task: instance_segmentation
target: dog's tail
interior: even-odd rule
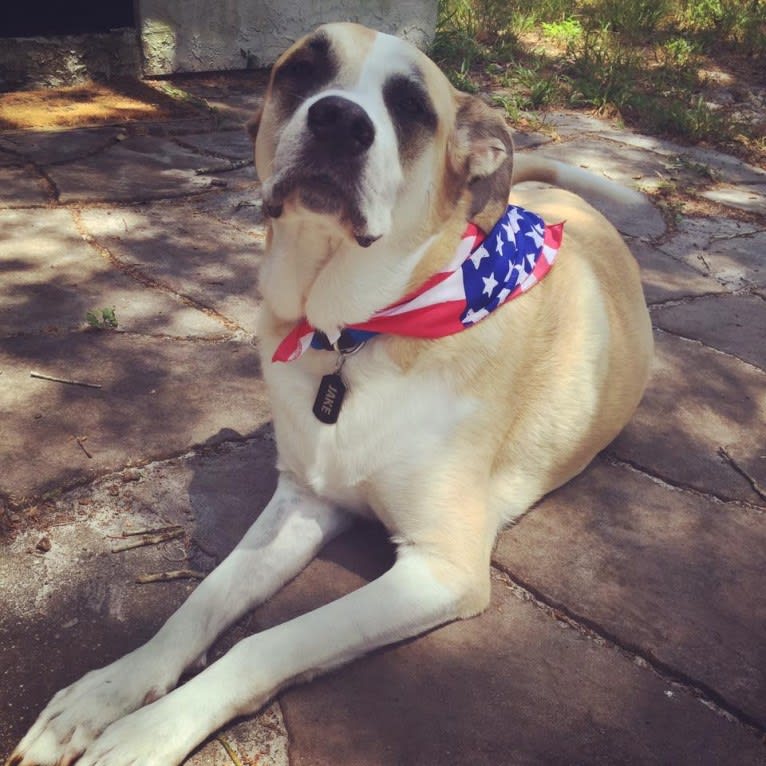
[[[518,153],[514,154],[513,185],[529,181],[547,183],[575,193],[586,199],[607,199],[613,202],[630,206],[645,204],[645,199],[642,194],[584,169],[546,158],[539,154]]]
[[[616,182],[580,168],[543,157],[539,154],[516,153],[514,157],[513,185],[527,181],[547,183],[577,194],[599,211],[623,234],[639,237],[657,237],[665,231],[665,224],[661,214],[641,192],[625,187]]]

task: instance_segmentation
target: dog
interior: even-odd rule
[[[456,91],[430,58],[403,41],[350,23],[324,25],[293,45],[274,65],[262,109],[249,125],[267,220],[266,258],[259,278],[263,301],[258,334],[277,440],[279,479],[275,494],[240,543],[149,642],[105,668],[89,673],[53,698],[8,761],[13,766],[167,766],[179,763],[201,741],[232,718],[256,711],[286,685],[328,671],[376,648],[482,612],[489,604],[491,552],[498,532],[546,494],[578,474],[623,428],[640,401],[649,373],[653,337],[636,264],[618,233],[598,212],[569,190],[513,185],[533,179],[588,190],[605,183],[541,158],[516,159],[504,117],[475,97]],[[176,685],[223,630],[280,589],[360,514],[383,522],[397,548],[395,564],[380,578],[330,604],[247,638],[181,686]],[[505,253],[513,239],[533,243],[532,252]]]

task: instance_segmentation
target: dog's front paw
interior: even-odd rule
[[[67,766],[75,761],[109,725],[139,707],[165,694],[169,686],[168,681],[159,679],[152,663],[145,660],[138,650],[104,668],[90,672],[78,681],[57,693],[19,744],[7,762],[7,766]]]
[[[172,711],[172,706],[164,705],[165,699],[141,709],[113,723],[85,751],[77,766],[177,766],[197,743],[188,730],[183,716],[176,718]]]

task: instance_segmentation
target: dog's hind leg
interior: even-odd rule
[[[486,606],[488,571],[473,573],[417,546],[403,546],[393,567],[378,579],[356,591],[311,612],[246,639],[197,676],[162,699],[116,722],[86,751],[81,766],[173,766],[209,734],[234,717],[257,710],[281,688],[294,681],[306,679],[340,665],[375,648],[410,637],[461,616],[471,614]]]
[[[220,633],[247,611],[267,599],[306,565],[328,541],[349,525],[349,515],[296,485],[287,475],[282,475],[274,496],[239,544],[214,572],[209,575],[149,642],[112,664],[88,674],[56,695],[18,746],[8,763],[14,766],[47,766],[72,763],[109,724],[164,695],[175,686],[181,674],[201,656]]]

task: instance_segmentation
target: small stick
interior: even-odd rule
[[[121,539],[141,535],[148,535],[162,533],[182,529],[181,525],[168,525],[163,527],[153,528],[145,528],[133,530],[123,530],[119,536],[115,535],[109,536],[113,539]]]
[[[253,159],[241,159],[239,160],[230,160],[228,165],[217,167],[215,166],[199,168],[195,170],[195,175],[204,175],[214,173],[228,172],[242,168],[253,164]]]
[[[75,440],[78,445],[90,460],[93,456],[84,445],[84,438],[76,435]]]
[[[175,530],[157,534],[145,535],[137,539],[129,540],[123,543],[118,543],[112,547],[111,552],[115,553],[149,545],[154,545],[181,537],[184,533],[184,529],[177,529]]]
[[[30,377],[38,379],[70,385],[100,389],[102,388],[101,384],[97,384],[79,381],[52,376],[34,371],[30,371]]]
[[[225,736],[221,734],[216,737],[216,738],[223,747],[229,756],[231,760],[235,766],[243,766],[243,765],[236,752]]]
[[[170,581],[178,579],[196,579],[201,580],[205,578],[205,573],[196,570],[186,569],[180,569],[178,570],[172,570],[158,573],[141,575],[137,576],[136,583],[143,584]]]

